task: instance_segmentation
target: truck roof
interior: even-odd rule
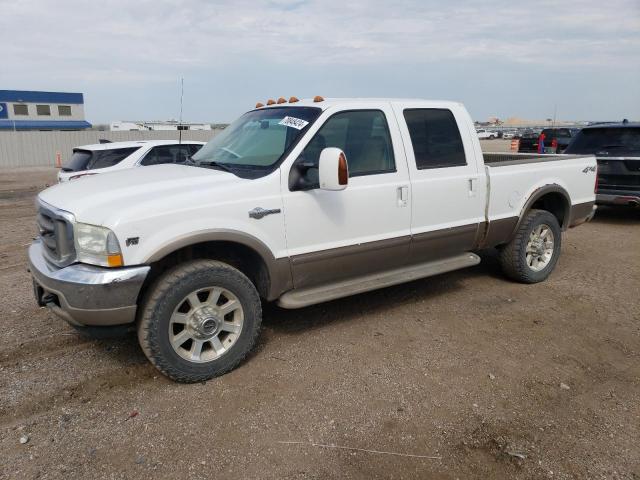
[[[606,123],[594,124],[584,127],[584,129],[592,129],[615,128],[640,128],[640,122],[618,122],[616,123]]]
[[[288,102],[270,105],[266,105],[259,108],[296,107],[315,107],[324,110],[337,105],[345,104],[360,103],[364,105],[370,104],[375,105],[383,104],[412,103],[440,107],[445,108],[462,105],[461,102],[438,100],[431,100],[415,98],[325,98],[321,101],[316,102],[313,98],[305,98],[293,103]]]
[[[93,150],[91,151],[102,150],[109,150],[119,148],[128,148],[144,146],[144,145],[157,146],[178,143],[178,140],[142,140],[138,141],[126,141],[91,144],[74,147],[74,149]],[[207,142],[195,141],[190,141],[184,140],[180,143],[187,144],[196,144],[203,145]]]

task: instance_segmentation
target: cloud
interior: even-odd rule
[[[99,2],[28,0],[0,0],[0,88],[45,88],[49,85],[87,85],[104,90],[174,83],[180,75],[246,82],[245,73],[253,67],[266,77],[326,71],[330,68],[366,71],[388,68],[438,74],[439,65],[482,63],[488,69],[559,72],[589,72],[599,68],[622,74],[637,74],[640,67],[640,3],[636,0],[614,0],[604,3],[599,0],[540,1],[466,0],[446,3],[434,0],[349,0],[183,0],[116,0]],[[479,72],[465,72],[472,83]]]
[[[44,67],[92,79],[107,66],[124,71],[140,71],[142,76],[162,74],[166,67],[196,68],[222,62],[236,63],[241,58],[258,59],[280,63],[297,62],[320,65],[357,64],[365,65],[383,61],[420,62],[502,55],[513,62],[554,66],[601,64],[623,66],[632,59],[638,62],[640,49],[640,7],[636,0],[619,0],[605,3],[572,1],[559,3],[552,1],[518,3],[506,1],[465,1],[447,5],[434,1],[303,1],[299,0],[227,1],[214,2],[194,0],[180,2],[140,0],[133,2],[121,0],[106,2],[21,0],[1,3],[4,12],[0,19],[0,29],[6,39],[0,47],[4,64],[31,70]]]

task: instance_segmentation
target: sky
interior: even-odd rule
[[[408,97],[462,101],[477,121],[492,116],[543,119],[552,117],[555,109],[558,120],[599,120],[640,119],[640,0],[524,1],[346,0],[112,0],[0,0],[0,89],[84,92],[86,118],[93,123],[107,123],[114,120],[145,120],[178,118],[180,109],[180,78],[184,78],[183,117],[184,121],[227,122],[271,97]]]

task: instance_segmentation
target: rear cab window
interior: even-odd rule
[[[425,108],[421,109],[405,109],[403,113],[408,129],[415,158],[416,166],[418,170],[462,166],[467,165],[463,142],[453,113],[447,109]]]
[[[545,136],[546,139],[559,138],[570,138],[572,135],[571,130],[567,128],[557,128],[553,129],[544,129],[542,132]]]

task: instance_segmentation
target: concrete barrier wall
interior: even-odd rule
[[[113,141],[157,140],[177,140],[179,131],[131,131],[121,132],[99,131],[55,131],[11,132],[2,131],[0,135],[0,167],[14,167],[55,166],[56,153],[60,153],[63,162],[70,157],[73,148],[78,146],[99,143],[99,139],[107,139]],[[211,130],[209,131],[182,131],[182,140],[208,141],[221,130]]]

